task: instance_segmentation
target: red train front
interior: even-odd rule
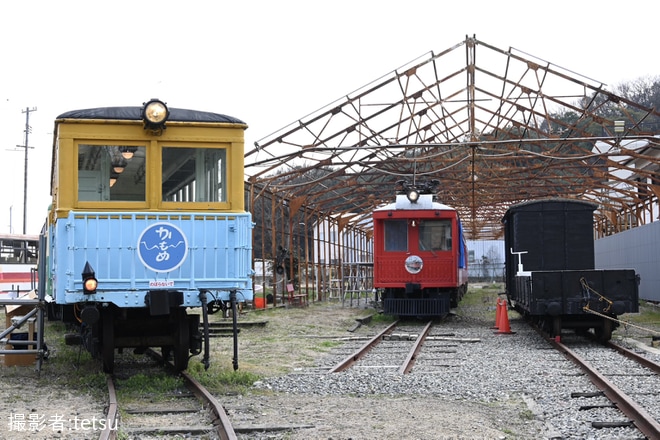
[[[382,300],[384,313],[390,315],[425,317],[446,316],[452,307],[456,307],[467,290],[468,278],[465,239],[457,210],[436,201],[433,194],[439,182],[435,181],[429,184],[410,185],[400,181],[396,202],[375,209],[373,213],[374,235],[374,286]]]

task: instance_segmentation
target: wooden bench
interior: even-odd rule
[[[295,290],[293,284],[287,284],[286,286],[288,297],[288,301],[289,305],[296,307],[304,307],[308,306],[308,299],[306,294],[295,294]]]

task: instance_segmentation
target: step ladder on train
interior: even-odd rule
[[[40,373],[43,361],[48,357],[48,350],[44,341],[45,321],[47,306],[45,291],[45,283],[37,283],[37,273],[45,273],[45,259],[38,259],[37,268],[31,268],[31,290],[26,292],[10,292],[0,296],[0,310],[4,308],[5,320],[5,330],[0,329],[0,354],[3,366],[24,365],[36,365],[36,371]],[[45,248],[45,238],[41,237],[39,241],[39,248]]]
[[[36,365],[36,370],[40,372],[43,360],[47,358],[48,353],[44,339],[44,326],[46,305],[44,300],[33,290],[24,295],[17,296],[7,295],[0,299],[0,306],[4,306],[5,316],[5,329],[0,332],[0,355],[3,355],[3,366],[21,366]]]

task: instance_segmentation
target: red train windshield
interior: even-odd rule
[[[407,220],[387,220],[383,222],[384,230],[384,249],[386,252],[417,251],[452,251],[452,223],[451,219],[428,220]],[[415,229],[410,229],[411,235],[417,235],[417,237],[409,236],[408,222],[416,222]],[[416,242],[416,246],[410,246]]]

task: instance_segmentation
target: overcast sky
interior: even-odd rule
[[[30,116],[28,191],[28,233],[39,233],[48,207],[53,120],[64,111],[91,107],[140,105],[151,98],[161,98],[172,107],[191,108],[232,115],[247,122],[246,147],[287,125],[430,51],[440,52],[464,41],[466,34],[501,49],[514,48],[611,86],[642,77],[660,75],[654,1],[607,2],[558,0],[551,2],[477,0],[456,2],[440,0],[393,2],[385,0],[320,1],[266,0],[160,1],[126,0],[102,1],[14,1],[0,3],[0,161],[1,165],[0,233],[23,232],[24,149],[15,150],[17,145],[24,145],[25,109],[37,108]]]

